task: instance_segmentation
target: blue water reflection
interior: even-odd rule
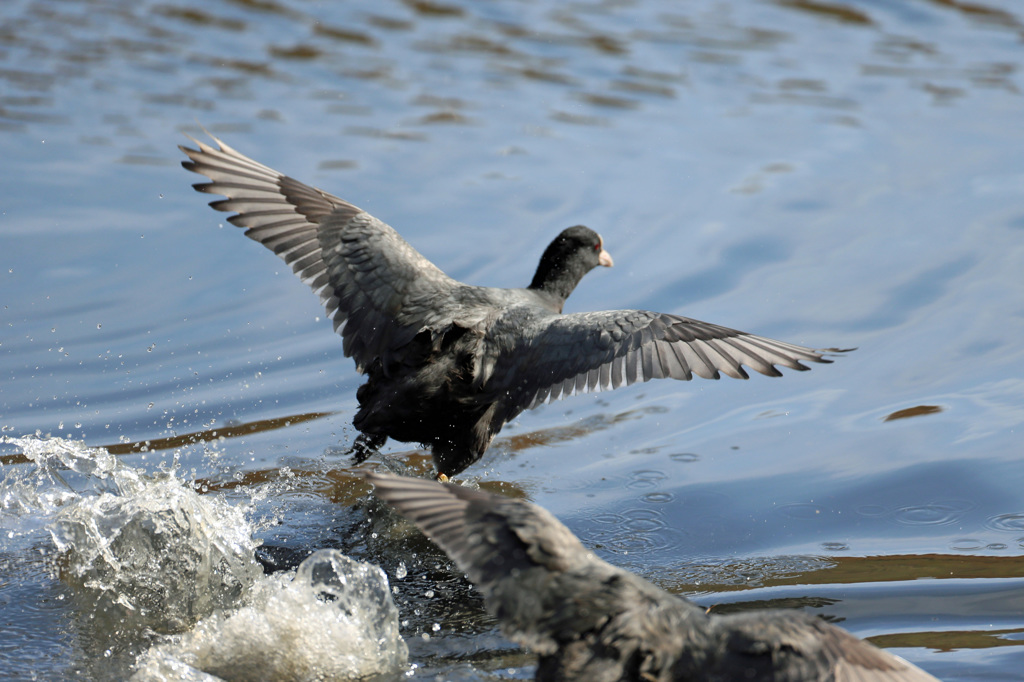
[[[590,274],[569,301],[568,311],[634,307],[674,312],[812,346],[859,347],[833,364],[775,380],[663,382],[548,405],[517,418],[471,476],[506,483],[556,513],[608,559],[680,591],[731,600],[740,577],[764,601],[805,594],[831,601],[820,611],[949,679],[1010,678],[1020,669],[1019,566],[1024,540],[1019,428],[1024,421],[1024,287],[1021,41],[1024,17],[1014,2],[699,2],[689,3],[425,2],[7,0],[0,24],[0,292],[0,425],[6,434],[54,433],[96,445],[145,440],[319,412],[330,415],[178,450],[179,466],[214,485],[275,478],[281,468],[308,473],[307,489],[274,488],[260,502],[281,511],[294,546],[340,543],[334,518],[350,503],[340,460],[322,454],[351,441],[357,377],[314,296],[279,262],[202,204],[175,148],[203,124],[241,152],[355,203],[396,227],[413,245],[455,278],[495,286],[523,286],[553,233],[584,223],[601,232],[617,267]],[[26,624],[4,632],[0,666],[20,674],[112,673],[74,648],[96,634],[79,633],[64,585],[43,570],[22,572],[46,537],[30,535],[5,548],[0,570],[1,621]],[[469,632],[411,645],[411,653],[435,656],[421,673],[487,678],[510,649],[476,608],[444,614]],[[123,456],[129,465],[152,468],[173,458],[170,450]],[[18,615],[34,601],[56,607],[51,621]],[[468,673],[457,651],[493,652]],[[388,449],[421,464],[401,443]]]

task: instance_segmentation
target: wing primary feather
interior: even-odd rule
[[[699,361],[694,364],[693,371],[703,378],[708,379],[719,379],[720,375],[718,370],[703,349],[703,340],[697,339],[687,344],[687,347],[692,351]]]
[[[750,348],[741,343],[736,337],[728,337],[719,340],[719,344],[727,346],[733,349],[734,353],[733,357],[761,374],[769,376],[781,376],[781,373],[769,362],[759,354],[752,352]]]
[[[686,356],[685,350],[689,348],[685,342],[666,343],[675,358],[682,376],[673,375],[673,378],[684,380],[692,380],[692,376],[691,365]]]
[[[710,349],[720,358],[720,362],[716,362],[715,366],[732,378],[741,379],[748,379],[749,375],[745,372],[729,350],[718,346],[718,339],[708,339],[704,341],[706,347]]]

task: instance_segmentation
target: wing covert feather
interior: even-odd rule
[[[499,345],[490,391],[507,393],[510,407],[516,412],[580,392],[606,390],[659,378],[690,380],[694,374],[703,378],[718,379],[722,373],[738,379],[750,378],[744,366],[769,376],[782,376],[776,365],[800,371],[807,370],[806,362],[828,363],[827,351],[811,349],[676,315],[638,310],[623,310],[554,315],[515,310],[498,319],[490,332],[491,338],[512,340]]]

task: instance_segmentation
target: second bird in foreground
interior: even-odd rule
[[[936,678],[900,658],[875,647],[810,614],[789,610],[764,610],[717,616],[632,574],[600,560],[549,512],[532,504],[458,486],[390,475],[370,474],[365,477],[375,488],[375,494],[402,513],[444,550],[477,587],[508,637],[540,654],[536,680],[556,682],[783,681],[882,682],[937,682]]]
[[[361,434],[355,448],[357,455],[382,446],[387,438],[430,445],[439,476],[453,476],[479,459],[504,424],[526,409],[579,392],[605,390],[657,378],[691,379],[693,375],[717,379],[721,373],[746,380],[744,365],[768,376],[781,376],[775,365],[806,371],[805,362],[828,362],[823,352],[671,314],[630,309],[562,315],[563,303],[586,273],[599,265],[613,265],[599,235],[582,225],[565,229],[546,249],[529,288],[507,289],[472,286],[451,279],[413,248],[394,229],[346,201],[292,179],[245,156],[215,138],[216,147],[196,140],[199,150],[180,147],[191,158],[183,166],[212,180],[195,185],[196,190],[228,197],[210,204],[216,210],[236,212],[227,220],[279,256],[318,294],[344,343],[344,351],[368,377],[357,393],[359,408],[353,422]]]

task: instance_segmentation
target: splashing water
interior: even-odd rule
[[[229,614],[217,614],[203,621],[193,631],[154,648],[143,657],[132,682],[151,682],[166,680],[209,680],[209,674],[228,680],[270,679],[282,680],[353,679],[401,670],[407,663],[407,648],[399,633],[399,617],[384,572],[376,566],[356,561],[331,548],[315,552],[300,565],[294,577],[280,574],[263,579],[252,592],[249,605]]]
[[[305,560],[294,574],[264,577],[255,557],[254,525],[246,517],[246,511],[212,495],[202,495],[168,468],[151,474],[124,464],[105,450],[58,438],[1,438],[0,443],[17,446],[31,463],[7,467],[0,483],[0,526],[8,529],[10,538],[29,538],[47,530],[61,555],[57,563],[62,580],[74,590],[85,621],[117,640],[112,649],[133,659],[155,639],[158,643],[137,659],[135,679],[139,681],[237,679],[352,679],[401,670],[407,663],[407,648],[399,633],[399,616],[385,575],[378,567],[355,561],[334,550],[320,550]]]
[[[105,493],[98,496],[80,498],[60,511],[49,528],[56,546],[67,555],[63,575],[66,582],[99,592],[131,612],[133,619],[158,632],[178,632],[218,609],[233,606],[262,573],[252,554],[259,543],[253,540],[243,511],[215,498],[203,498],[168,471],[151,478],[140,476],[134,489],[122,488],[121,494]]]
[[[9,537],[30,533],[45,526],[61,508],[79,498],[81,493],[68,483],[69,474],[92,477],[92,490],[97,491],[102,488],[116,487],[111,474],[119,467],[116,458],[102,449],[88,448],[84,443],[57,438],[46,438],[1,436],[0,444],[16,446],[31,462],[32,466],[8,465],[0,485],[0,527],[7,529]]]
[[[47,529],[62,556],[59,562],[62,579],[94,603],[90,606],[132,628],[148,628],[156,632],[179,632],[216,610],[234,605],[263,572],[254,559],[255,541],[244,510],[215,497],[203,497],[169,470],[150,475],[121,463],[105,450],[62,439],[4,438],[2,442],[19,446],[34,466],[10,470],[0,485],[0,498],[6,521],[48,522]],[[35,524],[22,522],[22,529]]]

